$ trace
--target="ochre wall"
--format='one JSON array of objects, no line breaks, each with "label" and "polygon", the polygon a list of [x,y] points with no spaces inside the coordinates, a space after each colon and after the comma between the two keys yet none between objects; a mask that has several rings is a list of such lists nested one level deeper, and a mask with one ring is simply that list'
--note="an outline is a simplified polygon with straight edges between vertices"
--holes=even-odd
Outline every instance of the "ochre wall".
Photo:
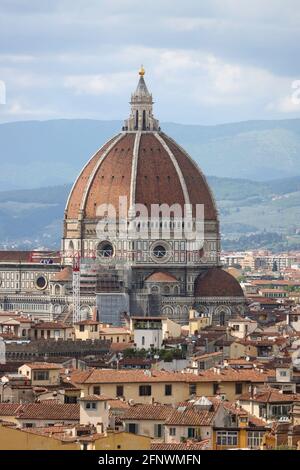
[{"label": "ochre wall", "polygon": [[60,441],[56,439],[50,437],[42,436],[0,425],[0,450],[80,450],[80,444],[72,443],[64,444]]}]

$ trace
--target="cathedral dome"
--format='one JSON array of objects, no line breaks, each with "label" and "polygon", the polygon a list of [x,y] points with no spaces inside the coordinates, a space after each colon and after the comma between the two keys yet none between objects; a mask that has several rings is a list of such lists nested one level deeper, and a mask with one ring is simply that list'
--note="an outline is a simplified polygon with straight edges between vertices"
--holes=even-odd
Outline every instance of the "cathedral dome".
[{"label": "cathedral dome", "polygon": [[97,219],[97,207],[102,204],[110,204],[115,207],[118,215],[119,197],[126,196],[128,203],[128,210],[136,204],[140,203],[145,205],[149,212],[151,204],[180,204],[183,210],[184,204],[192,204],[194,216],[196,204],[204,204],[204,219],[210,221],[217,221],[217,210],[209,187],[204,176],[196,164],[186,152],[171,138],[160,131],[159,123],[152,114],[152,97],[147,88],[144,78],[144,68],[139,71],[140,77],[137,88],[131,97],[131,115],[125,122],[122,132],[114,137],[102,146],[88,162],[79,175],[71,191],[66,209],[66,219]]},{"label": "cathedral dome", "polygon": [[195,281],[194,292],[194,297],[244,297],[243,291],[238,281],[231,275],[227,272],[220,268],[215,267],[206,270],[197,277]]}]

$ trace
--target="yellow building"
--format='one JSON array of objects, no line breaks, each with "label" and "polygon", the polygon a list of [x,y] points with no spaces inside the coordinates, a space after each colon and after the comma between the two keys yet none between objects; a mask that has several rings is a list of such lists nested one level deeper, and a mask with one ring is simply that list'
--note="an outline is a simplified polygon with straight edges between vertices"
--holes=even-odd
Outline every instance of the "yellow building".
[{"label": "yellow building", "polygon": [[130,400],[137,403],[151,403],[154,401],[161,403],[170,403],[182,401],[189,397],[189,388],[188,377],[192,377],[192,374],[186,374],[160,371],[142,370],[122,370],[95,369],[87,371],[76,371],[71,374],[71,381],[83,391],[84,395],[90,395],[92,394],[109,396],[110,398],[121,397],[128,401]]},{"label": "yellow building", "polygon": [[[18,429],[8,424],[4,425],[0,424],[0,450],[149,450],[151,441],[150,437],[134,435],[126,432],[109,432],[106,436],[97,434],[85,436],[76,436],[72,434],[63,432],[63,428],[59,433],[53,432],[48,427],[47,432],[43,429]],[[57,430],[53,426],[54,431]]]},{"label": "yellow building", "polygon": [[111,327],[101,327],[99,332],[99,336],[100,340],[106,340],[111,342],[112,343],[129,343],[133,341],[133,335],[128,329],[119,327],[113,327],[109,326]]},{"label": "yellow building", "polygon": [[47,436],[27,430],[14,428],[8,425],[0,425],[0,450],[80,450],[80,444],[76,442],[70,442],[70,439],[67,439]]},{"label": "yellow building", "polygon": [[100,437],[94,441],[93,450],[150,450],[151,439],[146,436],[135,435],[127,432],[108,432],[107,436]]},{"label": "yellow building", "polygon": [[99,339],[99,335],[100,323],[96,321],[92,320],[85,320],[78,322],[74,325],[74,329],[75,339],[80,339],[84,341],[87,340],[94,340]]},{"label": "yellow building", "polygon": [[186,400],[195,395],[200,396],[213,396],[217,394],[230,401],[238,399],[241,394],[247,392],[250,385],[256,386],[264,384],[273,373],[251,369],[235,369],[228,367],[223,369],[217,368],[202,371],[198,374],[149,370],[119,370],[97,369],[86,371],[76,371],[71,374],[71,381],[87,395],[94,394],[107,396],[112,398],[122,397],[135,403],[155,403],[170,404]]},{"label": "yellow building", "polygon": [[190,335],[194,335],[198,333],[199,331],[208,326],[211,324],[211,316],[201,314],[195,310],[190,310],[189,313],[189,333]]},{"label": "yellow building", "polygon": [[18,373],[28,378],[31,382],[31,386],[39,386],[58,385],[60,382],[60,372],[63,367],[59,364],[54,364],[43,362],[38,362],[32,363],[25,364],[18,369]]}]

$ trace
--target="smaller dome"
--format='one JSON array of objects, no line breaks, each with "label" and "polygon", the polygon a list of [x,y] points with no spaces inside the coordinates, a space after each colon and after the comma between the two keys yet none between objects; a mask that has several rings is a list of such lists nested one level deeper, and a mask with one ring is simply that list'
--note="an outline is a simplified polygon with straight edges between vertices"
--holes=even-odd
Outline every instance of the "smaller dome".
[{"label": "smaller dome", "polygon": [[211,268],[206,271],[200,274],[196,279],[194,287],[194,297],[244,297],[243,291],[238,281],[231,275],[227,272],[220,268]]},{"label": "smaller dome", "polygon": [[60,282],[61,281],[71,281],[72,279],[72,268],[70,267],[66,267],[54,275],[51,280],[54,281]]},{"label": "smaller dome", "polygon": [[178,280],[174,276],[167,272],[155,272],[146,278],[145,282],[178,282]]}]

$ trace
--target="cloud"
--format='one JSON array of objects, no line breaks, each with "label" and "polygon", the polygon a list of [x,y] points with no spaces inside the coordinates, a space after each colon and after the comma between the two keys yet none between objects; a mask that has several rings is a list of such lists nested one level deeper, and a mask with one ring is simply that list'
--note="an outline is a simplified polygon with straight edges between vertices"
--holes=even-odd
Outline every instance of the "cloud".
[{"label": "cloud", "polygon": [[[300,40],[300,12],[297,0],[235,0],[210,0],[206,2],[173,0],[155,1],[146,5],[138,0],[55,0],[33,1],[17,0],[2,0],[0,16],[0,41],[2,45],[0,57],[0,79],[7,84],[7,106],[0,109],[0,120],[23,118],[30,115],[29,110],[45,112],[49,109],[49,116],[86,116],[111,119],[125,117],[128,113],[128,98],[136,85],[138,68],[141,63],[145,65],[147,83],[154,95],[156,112],[162,120],[188,122],[212,123],[261,118],[265,119],[300,115],[297,108],[289,103],[290,83],[300,78],[300,64],[297,59]],[[12,102],[24,103],[21,108],[15,107],[14,113],[7,112]]]},{"label": "cloud", "polygon": [[64,82],[64,87],[74,90],[76,94],[82,94],[99,95],[107,93],[110,94],[121,94],[125,87],[127,88],[128,83],[134,83],[135,74],[132,71],[127,73],[102,74],[94,75],[85,75],[69,76],[65,77]]}]

